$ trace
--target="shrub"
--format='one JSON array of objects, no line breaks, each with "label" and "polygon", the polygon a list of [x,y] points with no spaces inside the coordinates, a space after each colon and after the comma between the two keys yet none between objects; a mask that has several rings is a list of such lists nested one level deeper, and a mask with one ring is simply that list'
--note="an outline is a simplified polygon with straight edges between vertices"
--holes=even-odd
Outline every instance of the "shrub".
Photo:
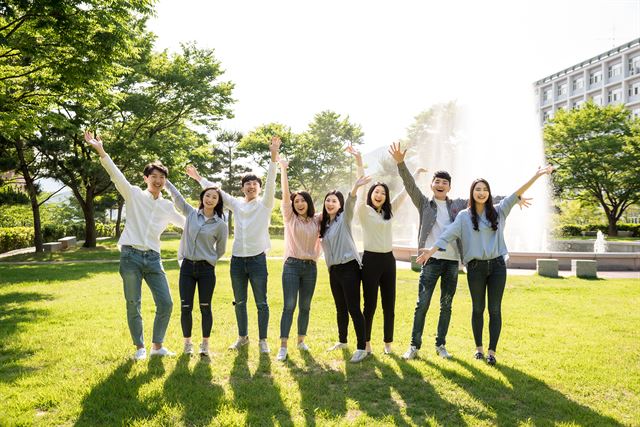
[{"label": "shrub", "polygon": [[0,253],[31,246],[34,244],[34,235],[32,227],[12,227],[8,228],[0,228]]},{"label": "shrub", "polygon": [[565,225],[561,226],[560,231],[562,236],[580,236],[582,231],[583,231],[583,226],[576,224],[573,224],[569,225]]}]

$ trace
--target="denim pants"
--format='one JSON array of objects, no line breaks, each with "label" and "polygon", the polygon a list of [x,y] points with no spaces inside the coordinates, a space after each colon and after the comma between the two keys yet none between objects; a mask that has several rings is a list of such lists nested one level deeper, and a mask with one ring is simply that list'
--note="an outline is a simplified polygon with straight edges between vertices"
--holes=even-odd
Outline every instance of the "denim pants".
[{"label": "denim pants", "polygon": [[437,281],[440,277],[440,287],[441,291],[440,302],[440,312],[435,343],[436,347],[445,344],[451,316],[452,308],[452,301],[456,292],[458,273],[458,261],[430,258],[421,270],[419,281],[418,297],[414,314],[411,344],[420,350],[422,343],[422,336],[424,328],[426,316]]},{"label": "denim pants", "polygon": [[248,330],[247,309],[246,305],[247,299],[248,283],[250,282],[257,308],[259,335],[259,339],[266,339],[269,319],[269,308],[267,302],[267,282],[268,276],[266,260],[266,255],[263,253],[255,256],[243,257],[232,256],[230,266],[230,273],[234,298],[235,311],[239,336],[248,336]]},{"label": "denim pants", "polygon": [[119,271],[123,281],[124,297],[125,295],[128,325],[134,345],[139,346],[144,346],[143,323],[141,312],[141,294],[142,280],[144,279],[151,291],[156,306],[152,342],[159,344],[163,342],[172,311],[173,305],[166,276],[161,261],[160,254],[152,250],[142,251],[129,246],[122,246],[121,250]]},{"label": "denim pants", "polygon": [[192,336],[192,313],[194,302],[195,291],[197,286],[201,316],[202,332],[202,338],[209,338],[213,323],[211,306],[211,302],[216,282],[215,267],[206,261],[192,261],[188,259],[184,259],[181,264],[179,280],[179,287],[181,303],[181,322],[183,337],[188,338]]},{"label": "denim pants", "polygon": [[280,326],[280,338],[288,338],[293,319],[293,313],[296,307],[297,300],[299,300],[298,322],[298,336],[306,336],[308,327],[311,302],[315,289],[317,274],[317,269],[316,262],[311,260],[305,260],[289,257],[284,264],[282,276],[283,296],[284,303]]},{"label": "denim pants", "polygon": [[476,347],[482,346],[483,323],[483,319],[485,307],[485,293],[488,300],[489,322],[489,350],[495,351],[497,346],[501,330],[501,303],[506,283],[506,266],[503,256],[487,260],[471,260],[467,266],[467,278],[473,306],[472,317],[472,328]]},{"label": "denim pants", "polygon": [[360,265],[355,260],[342,264],[334,265],[329,268],[330,285],[336,308],[336,313],[340,343],[347,343],[349,316],[351,316],[356,334],[357,340],[357,349],[365,350],[365,340],[366,330],[364,317],[360,307],[360,294],[361,272]]}]

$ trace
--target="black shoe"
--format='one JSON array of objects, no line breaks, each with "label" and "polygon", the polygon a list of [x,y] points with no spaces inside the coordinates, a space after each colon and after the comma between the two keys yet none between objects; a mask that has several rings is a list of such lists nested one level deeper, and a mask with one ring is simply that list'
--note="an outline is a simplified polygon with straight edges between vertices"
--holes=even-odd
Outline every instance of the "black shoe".
[{"label": "black shoe", "polygon": [[487,364],[488,364],[492,366],[496,365],[496,359],[494,355],[491,355],[489,354],[486,359]]},{"label": "black shoe", "polygon": [[482,352],[478,351],[473,355],[474,359],[479,360],[483,360],[484,358],[484,354]]}]

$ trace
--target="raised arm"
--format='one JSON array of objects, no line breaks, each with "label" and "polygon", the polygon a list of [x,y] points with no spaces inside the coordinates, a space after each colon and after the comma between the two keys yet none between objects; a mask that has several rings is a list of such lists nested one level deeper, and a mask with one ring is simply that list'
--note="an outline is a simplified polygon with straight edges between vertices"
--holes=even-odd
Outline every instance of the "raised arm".
[{"label": "raised arm", "polygon": [[282,213],[285,220],[289,220],[294,214],[291,205],[290,201],[291,195],[289,187],[288,176],[287,172],[289,163],[284,159],[279,159],[278,162],[280,164],[281,184],[282,195],[281,208]]},{"label": "raised arm", "polygon": [[[200,175],[195,167],[189,164],[186,168],[186,174],[200,184],[203,189],[210,187],[217,186],[212,182],[200,176]],[[219,188],[222,195],[223,205],[232,212],[235,208],[236,199],[230,195],[220,188]]]},{"label": "raised arm", "polygon": [[[355,160],[357,169],[357,176],[360,177],[365,175],[361,153],[351,145],[350,145],[344,150],[353,156]],[[366,206],[365,189],[364,185],[359,187],[356,202],[355,209],[358,215],[363,215],[366,211],[365,212]]]},{"label": "raised arm", "polygon": [[264,190],[264,195],[261,202],[270,210],[273,209],[275,193],[275,184],[277,169],[277,163],[279,150],[281,143],[280,136],[273,136],[269,145],[269,149],[271,157],[271,161],[269,167]]},{"label": "raised arm", "polygon": [[[408,194],[404,185],[403,188],[399,194],[395,197],[393,199],[391,202],[392,207],[392,211],[395,212],[405,200]],[[412,176],[414,181],[423,173],[427,173],[427,169],[421,167],[415,170]]]},{"label": "raised arm", "polygon": [[551,174],[555,169],[553,165],[548,165],[544,167],[539,167],[535,174],[524,184],[514,192],[519,197],[528,189],[531,187],[531,186],[537,179],[546,174]]},{"label": "raised arm", "polygon": [[426,198],[416,185],[415,180],[411,175],[404,161],[407,150],[402,151],[400,148],[400,142],[391,144],[388,152],[396,162],[399,174],[403,182],[404,187],[415,206],[419,209],[421,209],[422,204]]},{"label": "raised arm", "polygon": [[179,212],[186,216],[191,212],[197,210],[188,203],[174,185],[167,179],[165,182],[165,187],[169,193],[174,202],[174,205]]},{"label": "raised arm", "polygon": [[109,175],[116,188],[126,201],[132,195],[132,187],[126,178],[113,162],[104,149],[102,141],[100,137],[94,138],[94,136],[91,132],[87,131],[84,134],[85,141],[97,152],[100,157],[100,161],[103,166]]}]

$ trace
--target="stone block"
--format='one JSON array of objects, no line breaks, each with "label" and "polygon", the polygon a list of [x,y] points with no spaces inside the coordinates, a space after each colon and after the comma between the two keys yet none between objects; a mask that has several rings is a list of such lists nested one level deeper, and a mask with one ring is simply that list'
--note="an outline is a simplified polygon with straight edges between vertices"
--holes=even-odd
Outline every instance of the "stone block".
[{"label": "stone block", "polygon": [[537,272],[540,276],[547,277],[557,278],[559,269],[559,261],[556,259],[536,259],[536,268]]},{"label": "stone block", "polygon": [[571,260],[572,272],[579,278],[597,278],[597,261],[593,260]]},{"label": "stone block", "polygon": [[43,247],[45,252],[56,252],[62,250],[62,243],[58,242],[53,242],[49,243],[44,243]]},{"label": "stone block", "polygon": [[77,240],[75,236],[68,236],[70,237],[65,237],[57,240],[62,244],[62,249],[67,249],[76,246]]}]

